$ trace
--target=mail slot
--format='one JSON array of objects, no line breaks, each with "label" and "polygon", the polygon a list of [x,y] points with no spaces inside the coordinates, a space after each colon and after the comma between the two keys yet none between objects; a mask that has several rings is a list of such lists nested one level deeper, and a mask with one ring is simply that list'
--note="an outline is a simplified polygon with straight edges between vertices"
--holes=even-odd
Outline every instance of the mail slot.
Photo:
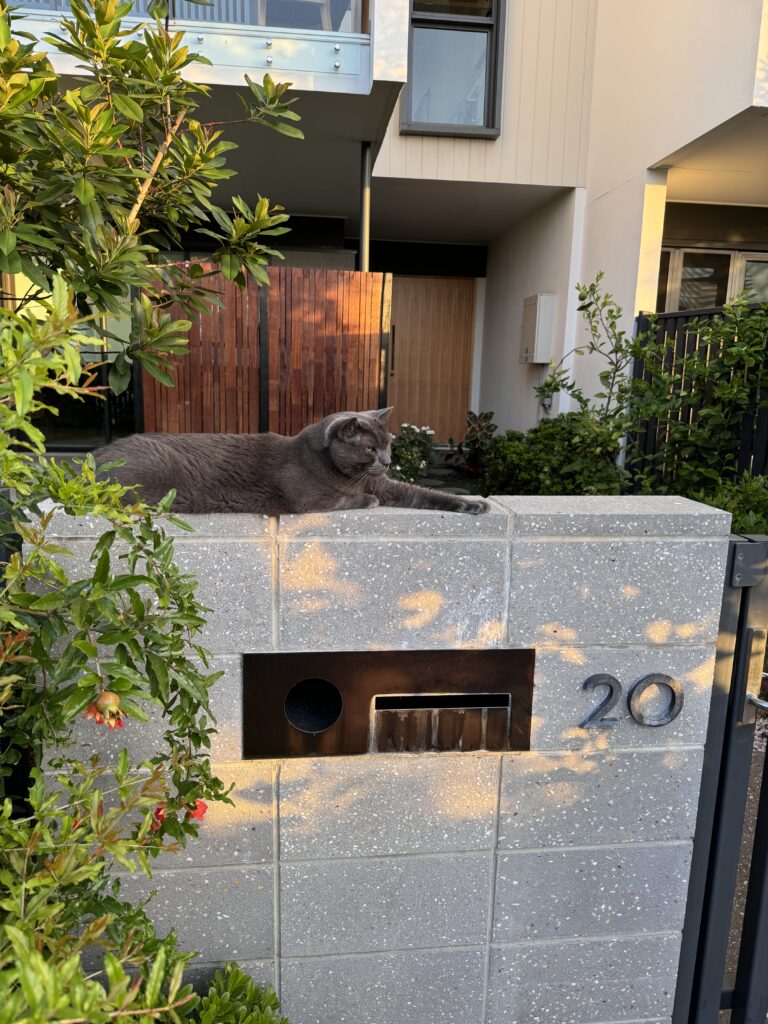
[{"label": "mail slot", "polygon": [[243,742],[245,758],[377,753],[492,750],[529,750],[534,662],[533,650],[456,651],[384,651],[243,655]]},{"label": "mail slot", "polygon": [[511,709],[511,694],[459,694],[388,695],[374,697],[374,717],[370,748],[371,752],[462,750],[505,750],[509,729]]}]

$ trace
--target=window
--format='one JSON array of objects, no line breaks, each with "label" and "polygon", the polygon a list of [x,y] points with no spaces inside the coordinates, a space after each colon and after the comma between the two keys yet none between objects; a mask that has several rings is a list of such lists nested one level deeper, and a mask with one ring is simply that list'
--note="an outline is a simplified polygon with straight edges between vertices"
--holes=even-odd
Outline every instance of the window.
[{"label": "window", "polygon": [[410,43],[409,80],[403,94],[401,133],[410,134],[496,138],[499,133],[499,101],[500,66],[498,42],[501,35],[501,0],[413,0]]},{"label": "window", "polygon": [[768,253],[747,252],[723,249],[693,249],[672,248],[662,250],[657,299],[657,312],[686,311],[720,307],[744,292],[749,302],[768,302]]},{"label": "window", "polygon": [[722,306],[727,299],[730,268],[730,253],[711,253],[685,252],[683,258],[679,303],[679,310],[691,310]]}]

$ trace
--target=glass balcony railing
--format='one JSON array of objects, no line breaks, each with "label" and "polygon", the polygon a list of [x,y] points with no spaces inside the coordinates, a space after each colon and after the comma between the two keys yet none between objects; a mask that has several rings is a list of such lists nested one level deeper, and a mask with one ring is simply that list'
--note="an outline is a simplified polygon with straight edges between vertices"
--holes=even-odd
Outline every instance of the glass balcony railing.
[{"label": "glass balcony railing", "polygon": [[[213,0],[207,3],[193,3],[188,0],[170,0],[170,15],[173,20],[199,23],[224,24],[303,31],[311,30],[335,33],[359,33],[368,31],[368,0]],[[38,12],[65,12],[68,8],[67,0],[22,0],[19,7]],[[139,17],[146,17],[148,0],[134,0],[134,14]]]}]

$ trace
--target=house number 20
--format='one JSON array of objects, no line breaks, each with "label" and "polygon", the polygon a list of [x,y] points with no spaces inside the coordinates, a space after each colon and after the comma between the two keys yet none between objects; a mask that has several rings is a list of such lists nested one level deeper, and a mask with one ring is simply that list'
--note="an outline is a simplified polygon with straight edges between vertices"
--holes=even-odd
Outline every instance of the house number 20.
[{"label": "house number 20", "polygon": [[[637,723],[644,726],[657,727],[668,724],[674,720],[682,710],[684,699],[683,689],[679,681],[668,675],[657,673],[651,673],[637,680],[630,688],[627,695],[627,706],[630,714]],[[603,687],[607,687],[607,693],[602,700],[579,724],[579,728],[609,728],[615,726],[621,720],[616,717],[607,717],[609,712],[616,706],[622,696],[622,686],[617,678],[607,673],[600,673],[588,677],[581,686],[584,691],[591,691]],[[653,713],[644,711],[641,706],[641,699],[645,691],[653,687],[667,692],[668,698],[665,708]]]}]

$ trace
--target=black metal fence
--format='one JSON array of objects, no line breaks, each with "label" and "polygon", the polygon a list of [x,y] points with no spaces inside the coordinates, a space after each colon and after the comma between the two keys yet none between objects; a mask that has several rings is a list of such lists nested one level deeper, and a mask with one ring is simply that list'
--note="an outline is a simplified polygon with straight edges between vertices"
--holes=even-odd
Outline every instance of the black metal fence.
[{"label": "black metal fence", "polygon": [[[691,388],[691,382],[683,380],[680,362],[685,356],[700,352],[704,360],[709,359],[709,343],[705,327],[724,312],[721,307],[696,310],[656,314],[656,341],[666,344],[665,369],[671,372],[673,387]],[[768,408],[758,409],[760,402],[766,396],[760,393],[760,382],[756,380],[751,413],[745,416],[738,428],[738,461],[737,470],[739,474],[746,471],[753,475],[763,475],[768,465]],[[639,454],[648,458],[655,456],[664,444],[669,424],[669,418],[665,420],[653,419],[648,422],[644,431],[635,438]],[[698,394],[693,390],[682,408],[669,415],[679,420],[686,418],[691,419],[697,415],[697,408],[706,401],[706,393]],[[651,328],[651,319],[646,315],[640,315],[636,322],[636,334],[647,333]],[[634,378],[641,379],[648,375],[642,359],[636,359],[634,367]],[[697,329],[694,322],[705,329]]]},{"label": "black metal fence", "polygon": [[[755,831],[749,848],[742,842],[758,707],[765,706],[759,695],[766,648],[766,623],[768,619],[768,537],[734,537],[730,543],[712,697],[675,1003],[672,1024],[719,1024],[721,1010],[730,1010],[730,1024],[765,1024],[768,1006],[768,769],[762,776]],[[741,858],[749,869],[743,919],[734,930],[734,901]],[[729,943],[736,946],[732,951],[735,974],[725,972]]]}]

